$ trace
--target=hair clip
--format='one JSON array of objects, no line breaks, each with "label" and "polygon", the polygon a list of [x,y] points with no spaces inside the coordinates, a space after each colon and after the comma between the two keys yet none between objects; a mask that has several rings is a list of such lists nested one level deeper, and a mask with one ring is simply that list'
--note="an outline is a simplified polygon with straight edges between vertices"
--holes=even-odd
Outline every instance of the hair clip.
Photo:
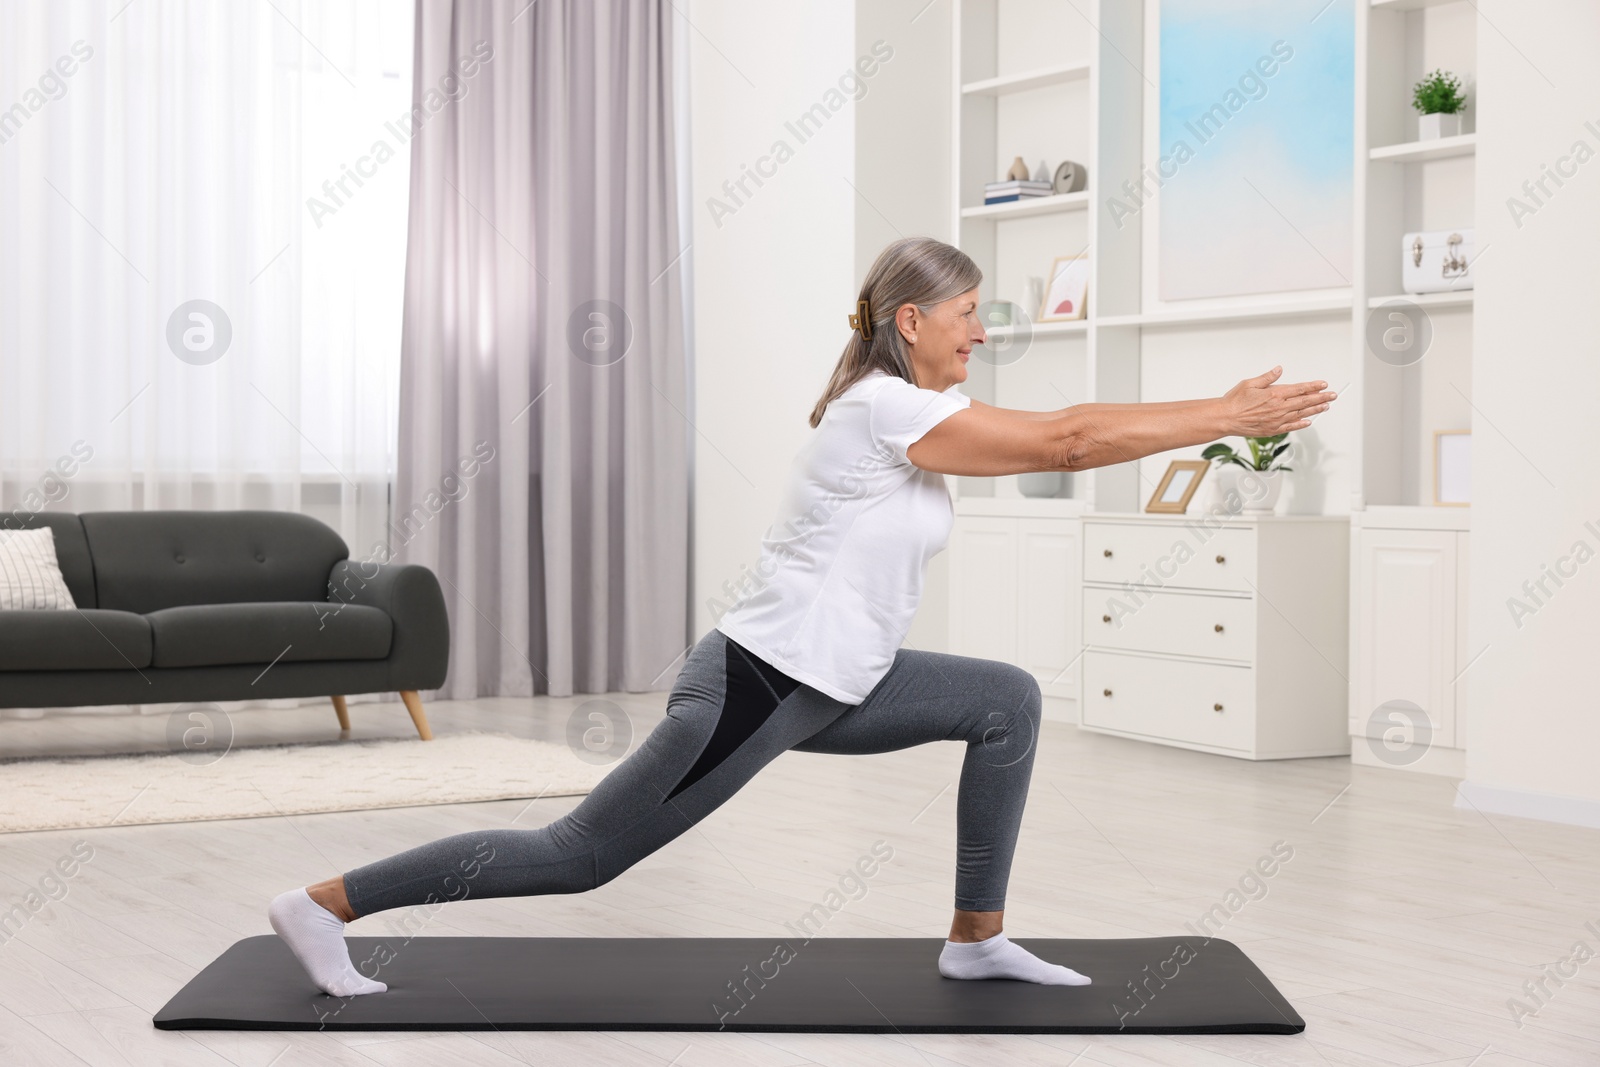
[{"label": "hair clip", "polygon": [[857,313],[849,315],[849,323],[852,329],[859,330],[864,341],[870,341],[872,335],[871,326],[869,302],[864,299],[857,302]]}]

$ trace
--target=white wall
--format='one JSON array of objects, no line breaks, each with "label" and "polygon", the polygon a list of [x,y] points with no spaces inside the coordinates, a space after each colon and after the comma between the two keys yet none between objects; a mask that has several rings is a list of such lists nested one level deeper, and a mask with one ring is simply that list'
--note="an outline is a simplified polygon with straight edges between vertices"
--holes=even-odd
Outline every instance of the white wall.
[{"label": "white wall", "polygon": [[[690,56],[694,266],[695,454],[694,629],[708,629],[747,569],[757,563],[760,538],[772,520],[791,461],[810,433],[806,419],[848,337],[848,315],[865,272],[884,245],[902,235],[927,234],[948,240],[950,12],[925,0],[891,0],[859,5],[847,0],[781,6],[695,0],[687,9]],[[924,604],[906,641],[912,648],[944,649],[948,591],[944,556],[931,565]],[[788,125],[819,102],[826,107],[845,101],[805,140]],[[729,192],[723,187],[758,166],[772,174]],[[794,153],[779,163],[778,140]],[[865,77],[857,62],[871,57]],[[859,80],[840,82],[853,69]]]},{"label": "white wall", "polygon": [[[870,55],[875,44],[893,54],[866,83],[866,92],[856,104],[855,156],[855,266],[852,284],[856,289],[883,246],[903,236],[926,235],[950,242],[950,174],[951,14],[949,5],[921,0],[872,0],[856,5],[856,54]],[[922,603],[905,641],[907,647],[940,652],[948,649],[948,553],[940,553],[929,564]]]},{"label": "white wall", "polygon": [[[1594,310],[1597,272],[1588,245],[1600,231],[1600,71],[1592,51],[1600,35],[1600,8],[1588,0],[1552,0],[1548,3],[1478,0],[1487,27],[1478,37],[1480,82],[1494,88],[1479,101],[1476,233],[1480,254],[1473,365],[1472,509],[1469,655],[1478,656],[1465,675],[1469,714],[1466,795],[1482,809],[1600,823],[1600,703],[1593,670],[1600,631],[1600,421],[1600,361],[1596,357]],[[1515,196],[1532,205],[1522,188],[1582,141],[1590,157],[1558,188],[1549,180],[1534,213],[1514,221],[1506,201]],[[1586,562],[1569,561],[1560,587],[1550,581],[1540,607],[1523,591],[1524,581],[1537,581],[1582,541]],[[1514,596],[1538,608],[1517,626],[1507,605]],[[1552,796],[1589,802],[1563,804]]]},{"label": "white wall", "polygon": [[866,83],[867,91],[856,104],[855,173],[852,180],[856,187],[856,279],[857,283],[886,244],[903,236],[924,235],[950,241],[950,174],[951,18],[949,5],[918,0],[871,0],[856,5],[856,54],[867,55],[876,43],[893,54]]},{"label": "white wall", "polygon": [[[856,289],[853,191],[855,116],[847,101],[804,140],[786,125],[826,98],[856,59],[854,0],[817,0],[801,5],[754,5],[733,0],[690,0],[678,17],[677,31],[690,35],[692,226],[694,285],[694,427],[694,632],[699,635],[715,623],[707,602],[758,561],[760,538],[772,521],[791,461],[810,431],[806,420],[844,344]],[[729,194],[723,187],[760,165],[772,174]],[[713,218],[712,197],[734,209],[730,215]],[[773,153],[779,141],[793,153],[780,163]]]}]

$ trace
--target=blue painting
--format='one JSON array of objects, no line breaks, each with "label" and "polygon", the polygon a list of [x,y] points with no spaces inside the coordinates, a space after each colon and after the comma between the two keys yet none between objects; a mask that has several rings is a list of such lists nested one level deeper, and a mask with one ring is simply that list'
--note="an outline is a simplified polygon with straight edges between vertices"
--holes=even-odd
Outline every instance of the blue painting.
[{"label": "blue painting", "polygon": [[1159,159],[1146,170],[1142,195],[1159,197],[1159,294],[1164,301],[1350,286],[1352,277],[1354,64],[1354,0],[1160,0]]}]

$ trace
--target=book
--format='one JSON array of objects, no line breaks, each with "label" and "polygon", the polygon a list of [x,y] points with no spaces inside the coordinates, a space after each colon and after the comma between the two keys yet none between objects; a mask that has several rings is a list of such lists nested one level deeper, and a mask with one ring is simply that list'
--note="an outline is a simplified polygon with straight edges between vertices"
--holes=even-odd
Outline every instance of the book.
[{"label": "book", "polygon": [[1048,191],[1053,189],[1053,182],[1046,180],[1012,180],[985,183],[985,192],[990,193],[1016,191],[1027,189],[1032,189]]}]

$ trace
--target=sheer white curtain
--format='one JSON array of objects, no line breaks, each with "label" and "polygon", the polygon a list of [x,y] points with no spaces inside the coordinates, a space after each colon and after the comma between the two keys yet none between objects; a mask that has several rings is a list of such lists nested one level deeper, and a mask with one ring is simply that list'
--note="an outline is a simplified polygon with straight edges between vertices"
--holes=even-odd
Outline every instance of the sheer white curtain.
[{"label": "sheer white curtain", "polygon": [[306,511],[336,527],[357,557],[369,557],[387,537],[388,500],[393,479],[409,167],[413,12],[411,0],[106,0],[6,0],[0,22],[0,515],[15,511],[258,507]]},{"label": "sheer white curtain", "polygon": [[[396,133],[410,109],[410,0],[70,3],[59,0],[9,0],[0,27],[0,108],[0,177],[0,457],[5,505],[13,508],[75,444],[92,455],[66,483],[68,509],[260,506],[324,511],[359,554],[383,531],[393,454],[408,176],[408,143]],[[216,306],[211,327],[183,306],[198,299]],[[232,338],[218,356],[224,316]],[[178,345],[167,337],[176,311]]]}]

